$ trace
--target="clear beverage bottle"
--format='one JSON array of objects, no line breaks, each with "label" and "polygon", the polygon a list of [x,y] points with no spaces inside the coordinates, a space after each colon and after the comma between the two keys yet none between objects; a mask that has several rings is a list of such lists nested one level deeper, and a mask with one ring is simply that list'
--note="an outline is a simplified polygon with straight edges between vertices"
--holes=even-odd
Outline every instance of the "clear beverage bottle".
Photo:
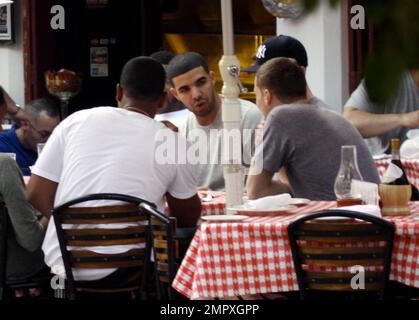
[{"label": "clear beverage bottle", "polygon": [[352,180],[358,180],[362,181],[363,179],[358,167],[357,160],[357,151],[355,145],[345,145],[341,147],[341,158],[340,167],[335,180],[334,187],[335,194],[337,198],[337,202],[338,206],[344,206],[357,204],[361,204],[362,200],[361,195],[357,194],[353,194],[352,185]]},{"label": "clear beverage bottle", "polygon": [[418,201],[419,199],[419,192],[417,188],[412,184],[410,184],[400,159],[400,140],[397,138],[393,138],[391,141],[391,153],[392,151],[391,163],[392,163],[401,169],[403,175],[392,182],[388,184],[393,185],[411,185],[412,191],[411,201]]}]

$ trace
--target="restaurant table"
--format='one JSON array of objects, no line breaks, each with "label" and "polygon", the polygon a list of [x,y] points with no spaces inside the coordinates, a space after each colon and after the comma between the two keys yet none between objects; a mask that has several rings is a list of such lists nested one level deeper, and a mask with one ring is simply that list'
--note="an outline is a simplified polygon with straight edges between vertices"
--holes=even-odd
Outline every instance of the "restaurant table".
[{"label": "restaurant table", "polygon": [[[406,173],[409,182],[419,188],[419,159],[402,159],[401,161]],[[390,162],[390,159],[385,159],[381,160],[375,160],[375,162],[380,178],[382,177],[388,166]]]},{"label": "restaurant table", "polygon": [[[309,213],[321,210],[335,208],[337,203],[333,201],[311,201],[308,205],[290,210],[289,214],[272,217],[250,217],[240,222],[230,222],[226,223],[214,222],[209,223],[205,222],[200,225],[182,262],[172,285],[180,293],[191,299],[224,298],[243,295],[293,291],[298,290],[298,285],[292,260],[292,256],[287,233],[287,227],[289,223]],[[419,202],[410,202],[412,214],[408,216],[390,217],[384,217],[395,224],[396,228],[393,250],[390,279],[412,287],[419,287]],[[219,214],[224,211],[225,201],[224,196],[218,196],[210,201],[202,203],[203,210],[201,214]]]}]

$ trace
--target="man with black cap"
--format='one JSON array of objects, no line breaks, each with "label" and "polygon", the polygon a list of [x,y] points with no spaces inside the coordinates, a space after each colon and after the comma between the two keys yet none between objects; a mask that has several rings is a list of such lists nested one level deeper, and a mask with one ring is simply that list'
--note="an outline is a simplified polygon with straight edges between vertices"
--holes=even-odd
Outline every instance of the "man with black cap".
[{"label": "man with black cap", "polygon": [[[293,58],[306,74],[306,69],[308,65],[308,59],[306,50],[303,44],[298,40],[290,36],[280,35],[275,37],[265,40],[259,47],[256,54],[256,62],[254,65],[247,68],[241,69],[242,72],[256,73],[263,64],[271,59],[279,57]],[[307,85],[307,96],[309,99],[314,97],[309,87]]]}]

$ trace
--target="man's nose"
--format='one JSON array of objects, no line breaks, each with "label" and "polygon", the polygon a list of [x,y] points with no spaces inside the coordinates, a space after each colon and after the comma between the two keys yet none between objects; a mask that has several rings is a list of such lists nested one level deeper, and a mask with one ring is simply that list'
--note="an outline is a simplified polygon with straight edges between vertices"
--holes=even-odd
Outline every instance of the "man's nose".
[{"label": "man's nose", "polygon": [[192,87],[191,89],[192,97],[195,99],[200,99],[202,95],[202,91],[197,87]]}]

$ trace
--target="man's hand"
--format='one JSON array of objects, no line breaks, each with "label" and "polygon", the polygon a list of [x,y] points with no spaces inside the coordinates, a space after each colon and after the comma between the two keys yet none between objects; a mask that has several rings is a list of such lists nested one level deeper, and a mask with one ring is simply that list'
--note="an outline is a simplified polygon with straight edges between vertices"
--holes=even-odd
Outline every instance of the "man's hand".
[{"label": "man's hand", "polygon": [[415,111],[403,114],[401,114],[401,122],[403,126],[403,127],[412,129],[419,128],[419,110],[417,110]]},{"label": "man's hand", "polygon": [[0,89],[3,97],[3,104],[0,100],[0,109],[1,109],[5,108],[7,113],[12,117],[15,122],[17,122],[23,120],[29,120],[28,115],[24,110],[20,108],[4,89],[0,85]]},{"label": "man's hand", "polygon": [[292,194],[291,187],[287,184],[280,181],[276,181],[272,180],[273,174],[265,170],[262,170],[254,165],[250,169],[246,187],[247,189],[248,198],[251,200],[256,199],[267,196],[279,194],[284,193],[288,193]]}]

